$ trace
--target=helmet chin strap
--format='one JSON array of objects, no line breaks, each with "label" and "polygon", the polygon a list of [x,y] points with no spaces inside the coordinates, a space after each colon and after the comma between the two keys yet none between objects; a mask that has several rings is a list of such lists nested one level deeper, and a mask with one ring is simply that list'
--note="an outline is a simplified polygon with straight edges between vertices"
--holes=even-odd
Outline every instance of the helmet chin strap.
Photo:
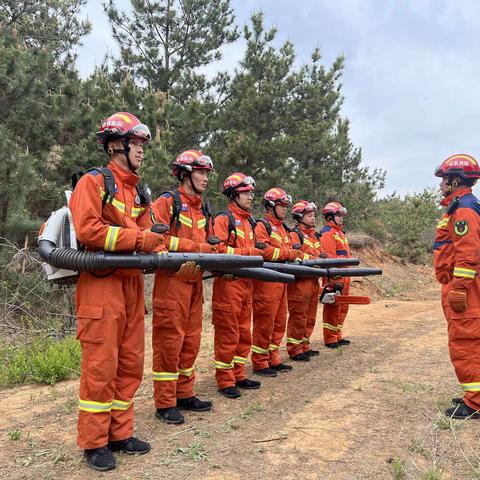
[{"label": "helmet chin strap", "polygon": [[282,220],[278,215],[276,210],[277,206],[277,204],[276,202],[273,208],[273,211],[274,215],[278,220],[282,221]]},{"label": "helmet chin strap", "polygon": [[129,157],[130,150],[129,141],[129,137],[122,139],[122,143],[124,147],[124,149],[116,149],[110,148],[109,147],[108,152],[110,155],[115,154],[124,154],[126,158],[128,167],[131,172],[136,173],[137,168],[134,168]]},{"label": "helmet chin strap", "polygon": [[246,209],[241,206],[236,200],[239,195],[238,191],[231,194],[230,200],[233,201],[237,206],[237,207],[246,212],[248,212],[250,211]]},{"label": "helmet chin strap", "polygon": [[191,173],[190,171],[186,174],[192,188],[197,195],[201,195],[201,192],[198,191],[197,187],[196,187],[191,175],[192,175],[192,171]]}]

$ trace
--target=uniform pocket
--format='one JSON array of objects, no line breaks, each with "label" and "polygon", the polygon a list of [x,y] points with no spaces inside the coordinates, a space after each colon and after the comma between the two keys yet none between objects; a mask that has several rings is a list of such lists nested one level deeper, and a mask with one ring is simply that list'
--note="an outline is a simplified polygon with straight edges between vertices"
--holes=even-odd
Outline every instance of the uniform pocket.
[{"label": "uniform pocket", "polygon": [[101,320],[103,316],[104,307],[102,306],[80,305],[77,312],[77,336],[76,338],[82,342],[88,343],[99,344],[103,343],[105,339],[105,331],[103,323]]},{"label": "uniform pocket", "polygon": [[153,300],[153,319],[152,323],[153,327],[161,327],[174,326],[178,315],[177,311],[179,307],[178,302],[174,300]]}]

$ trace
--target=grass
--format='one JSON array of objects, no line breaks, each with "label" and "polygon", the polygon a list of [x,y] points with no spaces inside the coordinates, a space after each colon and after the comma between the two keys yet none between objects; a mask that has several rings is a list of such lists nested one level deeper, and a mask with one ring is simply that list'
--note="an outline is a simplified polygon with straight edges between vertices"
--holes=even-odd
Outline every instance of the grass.
[{"label": "grass", "polygon": [[395,458],[391,459],[391,463],[393,479],[396,480],[400,480],[404,478],[405,476],[405,470],[406,466],[405,461],[404,461],[399,458],[395,457]]},{"label": "grass", "polygon": [[194,461],[205,461],[207,458],[207,453],[202,443],[198,442],[195,442],[187,447],[183,447],[177,448],[173,451],[174,456],[179,454],[187,458]]},{"label": "grass", "polygon": [[30,343],[17,346],[5,345],[0,348],[0,388],[29,383],[52,384],[61,380],[78,377],[80,372],[81,355],[80,344],[72,335],[60,340],[48,338],[37,338]]},{"label": "grass", "polygon": [[260,401],[256,401],[251,405],[245,409],[245,410],[240,416],[244,419],[246,419],[255,414],[264,411],[264,408]]},{"label": "grass", "polygon": [[21,431],[17,429],[12,429],[7,431],[7,434],[10,440],[15,441],[19,440],[21,436]]},{"label": "grass", "polygon": [[442,471],[438,469],[435,467],[429,469],[422,475],[421,480],[442,480]]},{"label": "grass", "polygon": [[440,413],[434,423],[435,428],[438,430],[452,430],[457,431],[462,429],[466,426],[463,420],[458,420],[452,419],[448,417],[442,413]]}]

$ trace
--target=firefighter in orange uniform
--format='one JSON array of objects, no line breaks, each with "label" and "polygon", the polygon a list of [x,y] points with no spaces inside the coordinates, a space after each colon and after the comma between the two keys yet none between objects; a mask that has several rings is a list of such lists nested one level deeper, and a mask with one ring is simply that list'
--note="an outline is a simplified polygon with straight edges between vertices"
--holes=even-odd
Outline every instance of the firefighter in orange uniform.
[{"label": "firefighter in orange uniform", "polygon": [[[326,204],[322,212],[324,216],[326,224],[321,231],[321,246],[326,255],[330,258],[350,258],[351,256],[349,245],[343,229],[343,220],[348,211],[339,202],[331,202]],[[349,308],[349,304],[335,305],[324,304],[323,309],[323,324],[324,342],[326,347],[334,349],[344,345],[350,345],[350,340],[342,338],[342,328]],[[339,280],[332,279],[323,281],[323,286],[329,285],[343,286],[342,295],[349,295],[350,278],[343,278]]]},{"label": "firefighter in orange uniform", "polygon": [[[310,361],[310,357],[319,356],[319,351],[310,349],[310,337],[315,326],[318,306],[319,283],[317,278],[302,278],[287,286],[289,316],[287,328],[287,350],[290,358],[295,361]],[[319,258],[322,251],[319,239],[315,231],[315,213],[317,209],[315,203],[304,201],[299,201],[293,207],[291,213],[297,225],[290,231],[291,243],[306,254],[310,259]]]},{"label": "firefighter in orange uniform", "polygon": [[[223,277],[216,277],[213,286],[212,309],[212,321],[215,333],[214,337],[216,378],[220,393],[229,398],[237,398],[241,396],[239,389],[258,389],[261,385],[259,381],[252,380],[247,378],[245,366],[251,345],[251,328],[253,284],[251,279],[241,278],[233,280],[229,280]],[[222,212],[216,216],[214,230],[215,234],[222,242],[218,248],[220,253],[243,255],[262,255],[262,251],[255,247],[255,237],[254,233],[255,223],[252,213],[255,185],[253,178],[246,176],[242,173],[233,173],[224,182],[224,188],[222,193],[228,197],[230,201],[226,212]]]},{"label": "firefighter in orange uniform", "polygon": [[[82,355],[77,443],[85,452],[86,463],[94,469],[102,471],[115,468],[116,462],[112,452],[121,451],[132,454],[146,454],[151,445],[132,436],[134,414],[133,397],[143,377],[144,343],[144,297],[143,276],[140,270],[118,270],[94,273],[81,272],[76,290],[78,331],[77,337],[81,343]],[[137,172],[143,160],[143,145],[151,138],[149,129],[130,113],[118,112],[104,121],[97,135],[110,159],[108,169],[95,169],[82,176],[75,188],[69,204],[77,237],[87,250],[117,252],[152,252],[163,248],[163,237],[149,230],[152,224],[148,211],[148,201],[141,199],[141,190],[136,190],[139,179]],[[107,177],[113,175],[111,196],[107,198]]]},{"label": "firefighter in orange uniform", "polygon": [[[270,377],[276,377],[278,372],[285,372],[293,369],[291,365],[282,364],[279,349],[286,328],[287,306],[287,286],[283,283],[272,283],[253,280],[253,309],[252,360],[254,372],[259,375]],[[267,246],[262,250],[263,256],[266,261],[293,261],[307,257],[301,251],[293,249],[287,227],[284,222],[288,207],[291,203],[291,196],[286,194],[281,188],[272,188],[265,193],[263,200],[266,213],[264,218],[258,221],[255,230],[257,241]]]},{"label": "firefighter in orange uniform", "polygon": [[448,417],[460,419],[480,418],[480,341],[480,278],[477,274],[480,270],[480,202],[472,193],[472,188],[480,176],[480,168],[477,162],[471,155],[457,154],[447,158],[435,172],[436,176],[441,177],[440,190],[444,197],[440,205],[446,207],[446,212],[439,221],[434,243],[434,262],[436,279],[442,284],[442,305],[447,322],[450,357],[460,384],[464,392],[463,398],[452,398],[454,405],[445,412]]},{"label": "firefighter in orange uniform", "polygon": [[[202,274],[197,268],[190,276],[182,278],[165,271],[156,272],[153,293],[153,327],[152,331],[154,398],[157,417],[169,424],[180,424],[184,422],[184,417],[180,410],[189,410],[199,412],[211,411],[212,402],[201,400],[194,394],[195,371],[194,366],[200,347],[203,303]],[[165,244],[170,252],[189,252],[214,253],[216,248],[207,242],[211,226],[210,216],[202,201],[202,195],[207,187],[209,173],[213,171],[211,158],[196,150],[188,150],[179,155],[172,165],[172,173],[181,183],[177,191],[163,193],[154,203],[153,208],[156,221],[170,226],[170,231],[165,236]]]}]

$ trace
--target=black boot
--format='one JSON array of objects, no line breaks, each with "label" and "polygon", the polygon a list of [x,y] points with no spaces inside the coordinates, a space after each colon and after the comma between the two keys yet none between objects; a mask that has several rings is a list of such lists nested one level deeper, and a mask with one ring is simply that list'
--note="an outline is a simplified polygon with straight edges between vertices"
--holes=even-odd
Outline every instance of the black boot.
[{"label": "black boot", "polygon": [[280,372],[285,372],[293,370],[293,366],[281,363],[279,364],[270,368],[273,368],[275,371]]},{"label": "black boot", "polygon": [[233,399],[238,398],[242,395],[236,386],[229,386],[218,390],[221,394],[228,398],[232,398]]},{"label": "black boot", "polygon": [[185,418],[177,407],[167,407],[169,408],[156,409],[156,417],[162,420],[168,424],[181,424],[185,422]]},{"label": "black boot", "polygon": [[277,376],[277,372],[272,368],[268,367],[263,369],[257,370],[253,370],[253,373],[257,375],[268,377],[275,377]]},{"label": "black boot", "polygon": [[303,362],[309,362],[310,360],[310,356],[305,353],[301,353],[289,358],[291,359],[291,360]]},{"label": "black boot", "polygon": [[213,405],[211,401],[204,401],[194,396],[187,398],[181,399],[177,399],[177,405],[180,409],[193,411],[200,412],[204,412],[211,411]]},{"label": "black boot", "polygon": [[261,385],[261,382],[255,380],[245,379],[236,382],[236,386],[239,388],[246,389],[259,389]]},{"label": "black boot", "polygon": [[110,441],[108,444],[109,449],[113,452],[121,451],[128,454],[145,454],[149,452],[151,447],[149,443],[138,439],[134,437],[131,437],[126,439],[118,441]]},{"label": "black boot", "polygon": [[339,344],[336,342],[332,343],[325,344],[325,347],[332,349],[335,349],[339,348]]},{"label": "black boot", "polygon": [[445,415],[453,419],[480,419],[480,412],[479,412],[465,404],[466,403],[462,403],[458,405],[445,410]]},{"label": "black boot", "polygon": [[343,346],[350,345],[351,343],[351,341],[347,339],[342,339],[337,342],[339,344],[337,345]]},{"label": "black boot", "polygon": [[304,353],[309,356],[312,357],[319,356],[320,352],[317,350],[310,350],[306,352],[304,352]]},{"label": "black boot", "polygon": [[100,471],[104,471],[111,470],[116,468],[116,461],[114,456],[107,446],[99,448],[93,449],[87,449],[84,451],[84,455],[87,465],[93,469]]},{"label": "black boot", "polygon": [[453,397],[451,400],[454,405],[459,405],[463,403],[464,403],[463,397]]}]

